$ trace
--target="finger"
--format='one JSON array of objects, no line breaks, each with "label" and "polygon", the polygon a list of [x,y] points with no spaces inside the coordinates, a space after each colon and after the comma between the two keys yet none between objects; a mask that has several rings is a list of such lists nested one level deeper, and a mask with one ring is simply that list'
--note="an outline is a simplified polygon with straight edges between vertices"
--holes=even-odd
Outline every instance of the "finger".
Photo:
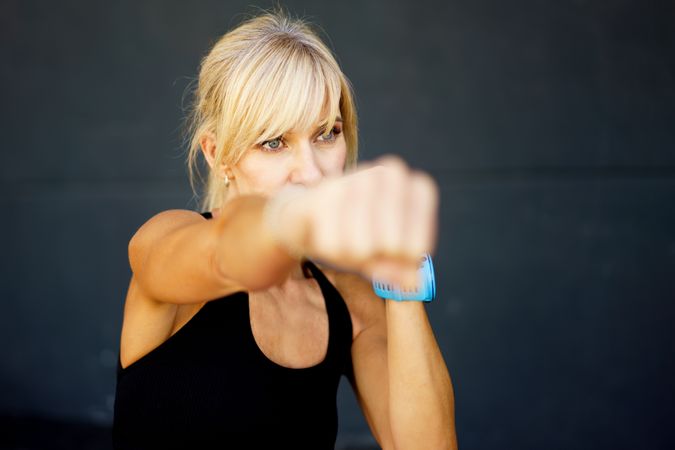
[{"label": "finger", "polygon": [[419,284],[418,266],[407,262],[405,263],[396,260],[384,258],[381,258],[371,265],[372,269],[373,279],[394,285],[400,289],[409,288],[413,288]]},{"label": "finger", "polygon": [[403,159],[398,156],[394,154],[386,154],[376,159],[373,163],[376,166],[395,168],[403,169],[407,171],[408,167],[406,163]]},{"label": "finger", "polygon": [[340,254],[340,242],[338,237],[339,215],[342,208],[340,202],[339,189],[334,185],[329,188],[322,191],[323,198],[317,200],[315,204],[315,208],[311,215],[314,219],[312,234],[313,246],[318,256],[325,258],[334,263]]},{"label": "finger", "polygon": [[378,257],[370,260],[367,267],[367,272],[369,277],[375,280],[390,284],[397,285],[401,285],[401,273],[399,263],[390,258]]},{"label": "finger", "polygon": [[346,249],[357,265],[361,265],[372,253],[373,246],[372,223],[373,212],[371,207],[373,194],[372,189],[368,189],[367,179],[354,179],[349,188],[343,218],[343,223],[341,231],[346,238]]},{"label": "finger", "polygon": [[436,243],[437,224],[438,220],[439,190],[435,182],[432,177],[425,173],[417,171],[413,173],[411,185],[409,193],[410,197],[410,213],[407,217],[406,230],[406,245],[408,254],[414,255],[418,258],[425,253],[432,253]]},{"label": "finger", "polygon": [[378,169],[386,167],[395,166],[399,166],[404,165],[407,169],[407,165],[404,160],[396,155],[388,154],[371,161],[360,162],[357,166],[345,172],[345,175],[368,172],[374,169]]},{"label": "finger", "polygon": [[408,171],[406,166],[399,160],[395,158],[388,158],[387,165],[382,167],[378,174],[378,186],[374,187],[378,190],[380,200],[373,205],[377,212],[375,225],[378,250],[385,256],[398,257],[403,256],[403,230],[408,186]]}]

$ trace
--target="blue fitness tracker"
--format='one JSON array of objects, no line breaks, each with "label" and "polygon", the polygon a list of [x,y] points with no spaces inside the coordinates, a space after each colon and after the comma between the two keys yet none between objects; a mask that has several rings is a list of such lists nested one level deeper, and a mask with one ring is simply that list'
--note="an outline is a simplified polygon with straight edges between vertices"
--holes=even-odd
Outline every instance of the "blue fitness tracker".
[{"label": "blue fitness tracker", "polygon": [[387,282],[373,279],[372,283],[375,292],[380,298],[398,301],[414,301],[431,302],[435,297],[436,290],[435,285],[435,278],[432,260],[430,254],[426,254],[420,258],[420,264],[418,270],[418,285],[413,289],[402,289],[398,286]]}]

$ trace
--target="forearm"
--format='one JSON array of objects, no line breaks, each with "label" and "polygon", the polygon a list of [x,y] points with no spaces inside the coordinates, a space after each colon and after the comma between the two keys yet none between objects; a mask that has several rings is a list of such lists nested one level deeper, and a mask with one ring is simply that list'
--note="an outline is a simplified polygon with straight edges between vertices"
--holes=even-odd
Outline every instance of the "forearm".
[{"label": "forearm", "polygon": [[250,290],[260,290],[276,284],[284,279],[298,260],[289,253],[272,235],[271,224],[266,223],[264,214],[268,199],[262,196],[254,195],[246,195],[234,199],[225,205],[216,219],[216,234],[217,238],[216,249],[214,256],[216,269],[225,277],[235,280]]},{"label": "forearm", "polygon": [[423,303],[417,302],[399,302],[388,300],[386,304],[389,387],[389,411],[392,434],[396,449],[456,449],[456,442],[454,420],[454,397],[450,377],[441,353],[433,334]]}]

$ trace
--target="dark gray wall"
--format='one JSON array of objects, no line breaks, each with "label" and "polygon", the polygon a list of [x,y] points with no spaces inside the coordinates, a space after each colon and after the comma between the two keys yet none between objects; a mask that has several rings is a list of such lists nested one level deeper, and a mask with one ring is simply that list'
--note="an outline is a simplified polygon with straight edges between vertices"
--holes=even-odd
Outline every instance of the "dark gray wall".
[{"label": "dark gray wall", "polygon": [[[455,383],[458,436],[463,449],[672,448],[675,444],[675,333],[675,3],[671,1],[525,1],[473,0],[437,2],[425,1],[322,2],[298,1],[284,3],[296,14],[306,14],[325,29],[356,92],[360,114],[362,160],[369,160],[387,152],[401,154],[412,166],[432,172],[441,187],[441,234],[435,259],[439,299],[427,309]],[[50,2],[5,0],[0,3],[0,126],[2,137],[0,243],[2,247],[0,337],[3,350],[0,371],[0,413],[11,435],[16,416],[109,425],[113,406],[114,376],[124,295],[130,277],[125,246],[136,228],[160,209],[197,207],[187,182],[180,136],[181,96],[211,43],[250,10],[249,1]],[[345,381],[340,390],[340,445],[373,442]]]}]

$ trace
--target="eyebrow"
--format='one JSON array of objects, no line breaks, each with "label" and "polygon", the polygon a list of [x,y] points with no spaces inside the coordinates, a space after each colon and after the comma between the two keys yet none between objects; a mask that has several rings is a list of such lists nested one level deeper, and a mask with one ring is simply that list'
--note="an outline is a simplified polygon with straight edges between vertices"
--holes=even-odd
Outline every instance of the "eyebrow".
[{"label": "eyebrow", "polygon": [[[342,120],[341,116],[336,116],[335,121],[336,122],[343,122],[343,118]],[[325,121],[321,123],[317,126],[317,128],[321,128],[323,126],[327,124],[327,121]]]},{"label": "eyebrow", "polygon": [[[323,121],[325,122],[319,123],[316,127],[317,131],[318,130],[326,126],[327,125],[327,121]],[[344,123],[343,122],[343,120],[341,116],[336,116],[335,121],[336,122]],[[285,133],[281,134],[283,135],[271,139],[276,139],[281,137],[289,132]],[[262,143],[267,142],[267,140],[266,140],[262,141],[259,142]]]}]

